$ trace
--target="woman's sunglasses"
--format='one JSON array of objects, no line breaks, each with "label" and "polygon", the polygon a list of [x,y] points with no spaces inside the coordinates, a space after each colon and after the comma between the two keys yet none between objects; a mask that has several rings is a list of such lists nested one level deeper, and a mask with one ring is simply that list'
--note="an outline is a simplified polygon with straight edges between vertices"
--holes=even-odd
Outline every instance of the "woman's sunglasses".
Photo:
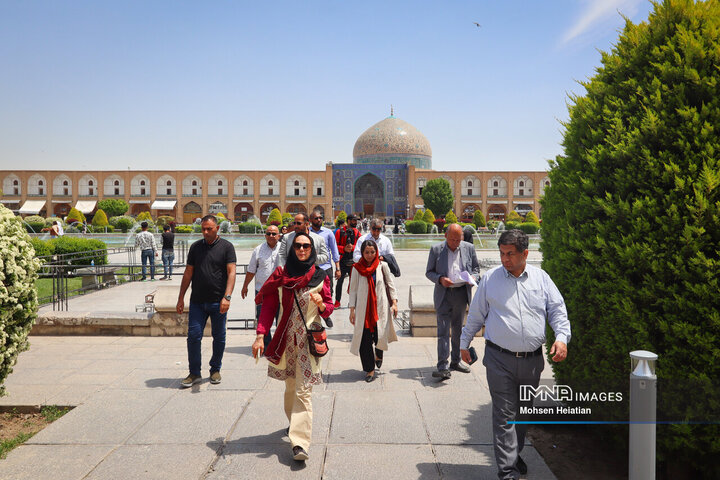
[{"label": "woman's sunglasses", "polygon": [[312,244],[308,243],[295,243],[294,242],[293,247],[295,250],[308,249],[308,250],[312,248]]}]

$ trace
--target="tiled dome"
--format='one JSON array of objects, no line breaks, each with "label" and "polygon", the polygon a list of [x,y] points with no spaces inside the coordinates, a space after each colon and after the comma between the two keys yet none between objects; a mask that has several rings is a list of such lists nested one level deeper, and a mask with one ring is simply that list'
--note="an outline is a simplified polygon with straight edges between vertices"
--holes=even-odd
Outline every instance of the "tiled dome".
[{"label": "tiled dome", "polygon": [[429,142],[423,134],[410,124],[391,115],[391,116],[377,123],[369,128],[357,139],[353,151],[354,160],[380,155],[417,155],[431,157],[432,151]]}]

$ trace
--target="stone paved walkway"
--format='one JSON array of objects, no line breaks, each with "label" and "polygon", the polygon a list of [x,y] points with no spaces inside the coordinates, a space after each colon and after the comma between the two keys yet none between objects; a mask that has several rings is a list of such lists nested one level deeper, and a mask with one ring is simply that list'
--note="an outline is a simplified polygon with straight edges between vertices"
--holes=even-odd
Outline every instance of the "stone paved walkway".
[{"label": "stone paved walkway", "polygon": [[[117,337],[31,337],[31,349],[21,354],[14,371],[5,382],[9,395],[0,399],[1,405],[72,405],[76,407],[0,461],[0,479],[253,479],[263,478],[322,479],[496,479],[491,437],[490,398],[481,361],[474,365],[470,374],[455,373],[450,380],[441,384],[431,377],[436,359],[435,340],[403,336],[390,346],[378,379],[372,383],[364,383],[359,359],[348,352],[351,328],[347,320],[348,309],[342,308],[333,317],[337,326],[330,333],[331,352],[323,362],[325,383],[313,390],[313,442],[306,465],[293,461],[284,428],[288,425],[282,409],[283,383],[267,378],[265,361],[256,364],[249,351],[254,335],[245,331],[229,330],[220,385],[211,385],[207,379],[190,389],[179,389],[179,380],[187,374],[185,338]],[[400,279],[401,308],[406,308],[408,285],[423,282],[425,252],[399,253],[404,272]],[[522,454],[529,467],[528,479],[555,479],[541,458],[529,444]],[[203,362],[209,361],[211,341],[207,338],[203,343]],[[143,294],[132,289],[151,288],[151,283],[115,288]],[[133,305],[123,293],[127,310]],[[76,301],[87,302],[94,293]],[[548,366],[543,376],[551,376]]]}]

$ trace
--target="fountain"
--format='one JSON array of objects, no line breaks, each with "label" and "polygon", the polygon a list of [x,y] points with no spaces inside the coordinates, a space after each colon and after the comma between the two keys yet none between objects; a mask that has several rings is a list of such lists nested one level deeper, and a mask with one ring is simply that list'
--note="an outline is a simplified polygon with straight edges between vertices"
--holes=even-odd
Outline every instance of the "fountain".
[{"label": "fountain", "polygon": [[[259,218],[253,214],[248,217],[247,223],[256,223],[260,225],[260,233],[264,235],[265,226],[264,226]],[[255,227],[255,229],[254,233],[257,234],[257,228],[259,227]]]},{"label": "fountain", "polygon": [[439,234],[437,225],[433,224],[430,231],[430,234]]}]

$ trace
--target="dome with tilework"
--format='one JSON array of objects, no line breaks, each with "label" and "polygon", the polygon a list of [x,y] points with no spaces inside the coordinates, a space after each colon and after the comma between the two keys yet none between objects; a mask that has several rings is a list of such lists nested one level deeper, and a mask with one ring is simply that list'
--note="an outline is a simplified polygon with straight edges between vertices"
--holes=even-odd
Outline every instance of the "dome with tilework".
[{"label": "dome with tilework", "polygon": [[419,168],[431,169],[432,152],[430,144],[426,137],[413,126],[391,114],[391,116],[377,123],[369,128],[357,139],[353,151],[353,159],[355,164],[400,163],[405,163],[414,165]]}]

